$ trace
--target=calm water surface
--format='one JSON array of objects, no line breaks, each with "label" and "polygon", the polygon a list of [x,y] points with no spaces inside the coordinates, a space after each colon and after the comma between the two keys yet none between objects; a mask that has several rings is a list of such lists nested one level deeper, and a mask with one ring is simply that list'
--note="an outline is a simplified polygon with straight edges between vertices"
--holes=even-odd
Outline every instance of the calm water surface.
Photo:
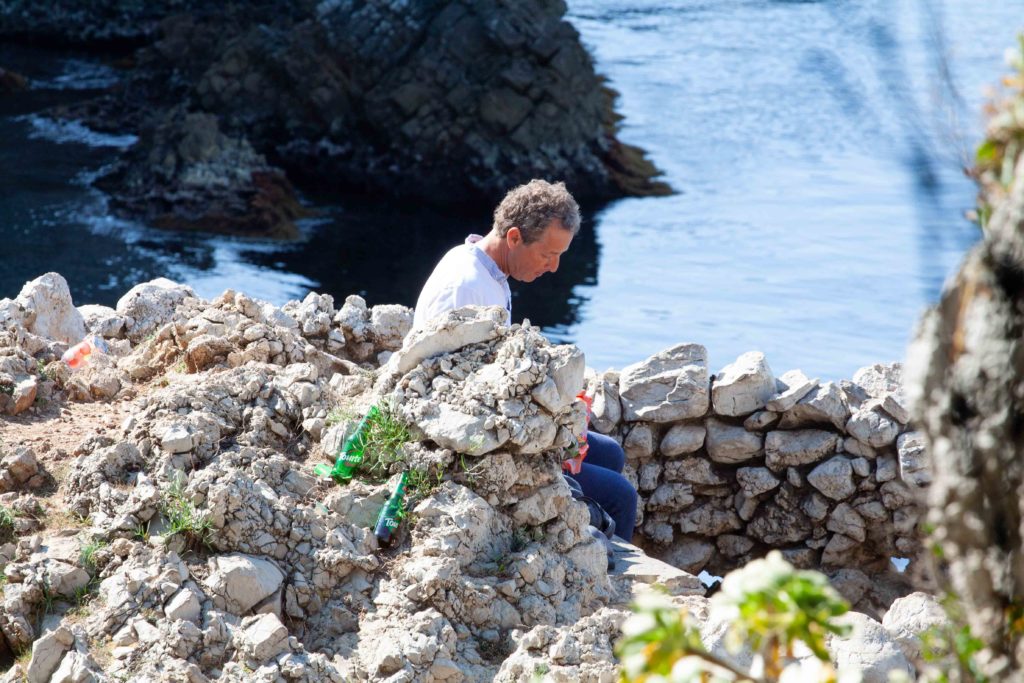
[{"label": "calm water surface", "polygon": [[[588,221],[558,273],[516,290],[515,313],[543,326],[552,337],[578,343],[596,368],[624,366],[681,340],[706,344],[714,371],[749,349],[763,350],[776,373],[797,367],[824,378],[849,377],[860,365],[901,358],[913,324],[978,234],[962,215],[973,203],[975,189],[960,171],[981,134],[984,88],[1004,72],[1003,53],[1024,25],[1024,0],[978,3],[971,0],[830,2],[569,0],[570,17],[620,97],[624,139],[648,150],[678,194],[665,198],[626,200],[588,209]],[[27,94],[0,100],[0,296],[14,296],[24,281],[50,269],[68,276],[77,303],[113,303],[130,285],[159,275],[185,281],[206,297],[231,287],[279,304],[313,289],[336,295],[362,293],[370,303],[411,303],[437,257],[468,232],[486,229],[487,215],[454,215],[334,197],[307,197],[322,213],[303,225],[304,240],[287,246],[215,237],[170,235],[111,217],[87,182],[134,140],[129,136],[103,136],[73,125],[56,125],[38,112],[117,81],[118,73],[96,57],[45,54],[0,45],[0,64],[32,76],[36,87]]]}]

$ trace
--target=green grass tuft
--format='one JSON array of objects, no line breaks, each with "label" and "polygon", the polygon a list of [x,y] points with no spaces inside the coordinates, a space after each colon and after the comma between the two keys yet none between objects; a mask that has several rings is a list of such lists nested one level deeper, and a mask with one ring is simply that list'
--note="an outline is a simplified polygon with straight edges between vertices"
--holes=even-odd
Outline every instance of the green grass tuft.
[{"label": "green grass tuft", "polygon": [[213,526],[207,513],[199,510],[185,494],[183,484],[177,480],[168,490],[165,495],[161,511],[168,523],[168,531],[170,535],[181,534],[189,548],[196,549],[209,546],[212,539]]}]

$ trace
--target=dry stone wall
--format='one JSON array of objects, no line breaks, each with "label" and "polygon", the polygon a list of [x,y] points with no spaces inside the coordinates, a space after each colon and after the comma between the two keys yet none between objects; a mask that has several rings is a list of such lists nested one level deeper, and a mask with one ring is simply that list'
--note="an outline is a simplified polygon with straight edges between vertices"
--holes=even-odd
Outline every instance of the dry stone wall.
[{"label": "dry stone wall", "polygon": [[820,382],[794,370],[776,378],[761,353],[749,352],[712,376],[704,346],[681,343],[620,371],[610,371],[588,378],[595,397],[591,428],[619,439],[627,455],[626,475],[639,490],[638,541],[650,552],[694,573],[704,569],[719,575],[777,547],[797,566],[829,569],[853,568],[871,575],[891,570],[891,557],[917,559],[922,548],[916,530],[919,517],[918,494],[930,479],[922,437],[910,427],[903,404],[900,364],[874,365],[858,370],[852,381]]}]

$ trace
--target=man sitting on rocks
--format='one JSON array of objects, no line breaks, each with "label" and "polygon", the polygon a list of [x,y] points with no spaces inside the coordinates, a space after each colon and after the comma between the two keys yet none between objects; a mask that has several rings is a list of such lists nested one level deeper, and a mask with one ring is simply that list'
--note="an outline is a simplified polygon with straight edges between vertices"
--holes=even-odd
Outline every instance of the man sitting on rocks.
[{"label": "man sitting on rocks", "polygon": [[[561,257],[568,249],[580,226],[579,207],[563,183],[553,184],[537,179],[510,191],[496,208],[491,231],[486,236],[471,235],[461,244],[448,251],[435,268],[421,291],[415,308],[414,327],[420,327],[444,312],[469,305],[502,306],[511,314],[511,293],[508,282],[509,277],[521,282],[531,282],[547,272],[556,272]],[[637,493],[621,473],[625,462],[625,455],[620,445],[609,437],[587,431],[587,450],[584,463],[567,462],[567,467],[586,495],[596,500],[614,520],[616,535],[626,540],[631,539],[635,523]]]}]

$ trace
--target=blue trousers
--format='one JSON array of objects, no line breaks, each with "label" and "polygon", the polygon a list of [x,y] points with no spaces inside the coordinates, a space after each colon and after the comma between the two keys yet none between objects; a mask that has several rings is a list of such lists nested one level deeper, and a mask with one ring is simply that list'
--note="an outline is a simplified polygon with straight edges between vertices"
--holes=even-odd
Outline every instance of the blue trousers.
[{"label": "blue trousers", "polygon": [[580,473],[571,476],[580,484],[584,494],[597,501],[615,522],[616,530],[614,534],[627,541],[631,541],[636,519],[637,492],[621,473],[625,463],[625,454],[621,446],[612,438],[589,430],[587,436],[588,450],[587,455],[583,462]]}]

